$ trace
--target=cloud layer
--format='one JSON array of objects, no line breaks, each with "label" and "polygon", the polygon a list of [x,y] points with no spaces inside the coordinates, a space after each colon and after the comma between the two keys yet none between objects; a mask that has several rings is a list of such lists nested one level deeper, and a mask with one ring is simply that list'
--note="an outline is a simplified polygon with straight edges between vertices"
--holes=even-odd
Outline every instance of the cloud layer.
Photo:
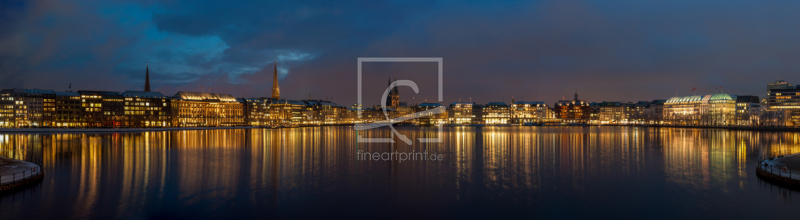
[{"label": "cloud layer", "polygon": [[[245,1],[234,3],[222,1],[2,1],[0,8],[0,62],[0,87],[46,88],[64,91],[71,82],[74,90],[141,90],[145,66],[149,64],[153,89],[169,95],[182,90],[199,91],[201,86],[239,97],[269,97],[273,64],[278,61],[282,96],[294,99],[331,99],[345,106],[356,102],[357,57],[444,57],[444,102],[473,100],[479,102],[520,100],[553,102],[576,91],[587,101],[631,101],[660,99],[689,94],[696,86],[698,94],[711,93],[720,85],[726,93],[764,96],[766,83],[779,79],[800,84],[797,61],[800,56],[799,2],[721,1],[508,1],[504,2],[426,1],[366,1],[341,3],[334,1],[301,1],[283,2]],[[401,98],[412,102],[435,101],[435,64],[365,64],[365,103],[377,104],[389,77],[415,80],[420,86],[420,95],[408,89],[401,89]]]}]

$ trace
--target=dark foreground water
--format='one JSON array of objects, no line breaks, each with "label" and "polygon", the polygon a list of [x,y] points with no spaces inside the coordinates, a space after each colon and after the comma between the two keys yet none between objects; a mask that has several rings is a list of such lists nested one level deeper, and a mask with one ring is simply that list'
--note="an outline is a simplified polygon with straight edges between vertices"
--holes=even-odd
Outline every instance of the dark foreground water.
[{"label": "dark foreground water", "polygon": [[[445,127],[441,143],[357,144],[357,133],[350,127],[319,127],[314,128],[214,130],[103,134],[0,134],[0,155],[30,161],[43,161],[47,176],[38,186],[12,194],[0,195],[0,219],[133,219],[274,218],[493,218],[643,218],[666,219],[699,218],[722,219],[762,219],[778,217],[797,219],[800,214],[800,192],[761,181],[755,174],[755,164],[761,156],[800,152],[800,135],[795,132],[768,132],[707,129],[608,127]],[[435,152],[442,155],[442,161],[359,161],[356,152]],[[401,127],[398,131],[412,138],[439,136],[435,128]],[[389,130],[361,132],[362,137],[390,136]]]}]

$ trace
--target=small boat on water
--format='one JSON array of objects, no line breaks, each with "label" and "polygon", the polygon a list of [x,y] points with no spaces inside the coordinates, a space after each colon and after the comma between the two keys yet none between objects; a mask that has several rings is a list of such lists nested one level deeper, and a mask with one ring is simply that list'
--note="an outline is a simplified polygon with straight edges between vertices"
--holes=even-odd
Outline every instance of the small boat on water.
[{"label": "small boat on water", "polygon": [[570,123],[569,126],[587,126],[587,124],[585,123]]}]

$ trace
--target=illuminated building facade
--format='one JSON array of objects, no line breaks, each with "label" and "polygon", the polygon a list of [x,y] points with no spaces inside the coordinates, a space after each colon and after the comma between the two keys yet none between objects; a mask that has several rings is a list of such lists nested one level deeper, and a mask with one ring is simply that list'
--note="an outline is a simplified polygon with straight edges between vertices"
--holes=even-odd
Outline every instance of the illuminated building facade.
[{"label": "illuminated building facade", "polygon": [[56,93],[52,90],[42,90],[42,127],[51,127],[55,126],[56,108]]},{"label": "illuminated building facade", "polygon": [[0,92],[0,127],[9,128],[18,127],[19,125],[17,119],[19,113],[19,117],[24,117],[26,120],[27,112],[20,106],[24,106],[24,98],[21,98],[19,95],[15,94],[14,89],[5,89]]},{"label": "illuminated building facade", "polygon": [[167,127],[172,126],[173,122],[172,117],[172,100],[168,97],[159,92],[137,91],[126,91],[121,93],[121,97],[116,101],[114,108],[117,109],[116,115],[123,115],[123,117],[113,117],[118,120],[112,121],[114,126],[141,127]]},{"label": "illuminated building facade", "polygon": [[476,104],[473,102],[453,102],[447,111],[450,124],[458,125],[479,124],[482,123],[474,120],[476,116],[473,111]]},{"label": "illuminated building facade", "polygon": [[99,127],[103,126],[103,122],[104,116],[102,110],[103,97],[102,96],[104,92],[98,91],[77,91],[80,95],[81,99],[81,117],[84,121],[84,127]]},{"label": "illuminated building facade", "polygon": [[245,126],[244,106],[236,100],[233,96],[228,94],[206,93],[180,91],[173,96],[170,104],[172,120],[172,126],[177,127],[200,127],[223,126]]},{"label": "illuminated building facade", "polygon": [[306,105],[311,109],[312,115],[309,122],[306,124],[323,125],[328,125],[337,124],[341,123],[341,118],[345,116],[346,108],[335,103],[329,101],[321,100],[305,100]]},{"label": "illuminated building facade", "polygon": [[629,116],[631,112],[631,106],[629,103],[611,102],[603,102],[598,104],[600,109],[599,114],[599,124],[628,124]]},{"label": "illuminated building facade", "polygon": [[760,124],[760,112],[761,106],[760,102],[759,97],[755,96],[737,96],[736,101],[736,126],[755,126]]},{"label": "illuminated building facade", "polygon": [[511,117],[511,111],[509,106],[503,102],[491,102],[482,107],[482,117],[483,123],[487,125],[504,124],[509,124]]},{"label": "illuminated building facade", "polygon": [[646,101],[640,101],[636,103],[631,103],[629,104],[628,123],[631,124],[646,124],[647,120],[647,110],[650,106],[650,103]]},{"label": "illuminated building facade", "polygon": [[708,115],[707,119],[703,124],[710,126],[731,126],[736,124],[736,103],[737,97],[736,95],[722,94],[713,94],[708,100],[709,105],[708,108]]},{"label": "illuminated building facade", "polygon": [[767,90],[766,105],[768,110],[782,111],[783,110],[789,110],[788,116],[788,126],[795,126],[800,125],[800,88],[797,87],[782,80],[779,80],[774,83],[767,84]]},{"label": "illuminated building facade", "polygon": [[667,100],[654,100],[650,102],[649,102],[647,107],[644,112],[644,123],[647,124],[661,124],[664,118],[664,105]]},{"label": "illuminated building facade", "polygon": [[249,98],[241,98],[236,100],[242,104],[244,112],[247,125],[252,126],[263,126],[268,125],[267,120],[267,114],[269,109],[269,105],[263,99]]},{"label": "illuminated building facade", "polygon": [[511,113],[511,124],[539,123],[543,119],[548,118],[548,112],[552,110],[543,102],[535,102],[515,101],[510,105]]},{"label": "illuminated building facade", "polygon": [[308,108],[307,104],[301,101],[291,100],[287,100],[275,100],[271,101],[269,109],[269,123],[272,125],[277,125],[281,126],[290,125],[298,125],[302,124],[307,117],[308,111],[307,113]]},{"label": "illuminated building facade", "polygon": [[[429,113],[425,113],[420,117],[418,119],[418,124],[425,126],[438,125],[442,125],[446,124],[448,120],[448,116],[447,111],[439,114]],[[443,106],[438,103],[422,103],[416,106],[417,112],[421,112],[434,109]]]},{"label": "illuminated building facade", "polygon": [[561,119],[563,123],[588,123],[591,113],[591,108],[587,102],[582,100],[578,100],[578,95],[576,92],[573,100],[561,100],[556,103],[553,107],[557,118]]},{"label": "illuminated building facade", "polygon": [[56,101],[54,121],[55,127],[73,128],[76,127],[84,127],[85,123],[82,118],[81,95],[76,92],[56,92],[55,97]]},{"label": "illuminated building facade", "polygon": [[726,126],[735,125],[736,117],[736,95],[722,94],[712,94],[714,95],[697,96],[675,97],[671,98],[664,103],[664,120],[668,123],[673,125],[694,126]]},{"label": "illuminated building facade", "polygon": [[55,92],[51,90],[29,89],[5,89],[0,92],[0,127],[46,127],[51,126],[53,118],[54,104],[54,100]]},{"label": "illuminated building facade", "polygon": [[698,96],[673,97],[667,100],[664,105],[663,117],[665,121],[672,125],[677,125],[690,126],[699,125],[701,112],[700,106],[703,101],[703,96]]},{"label": "illuminated building facade", "polygon": [[27,108],[28,115],[28,119],[27,126],[32,127],[46,127],[51,123],[52,117],[45,117],[45,101],[46,97],[50,102],[50,98],[54,97],[55,92],[51,90],[29,89],[25,89],[25,97]]}]

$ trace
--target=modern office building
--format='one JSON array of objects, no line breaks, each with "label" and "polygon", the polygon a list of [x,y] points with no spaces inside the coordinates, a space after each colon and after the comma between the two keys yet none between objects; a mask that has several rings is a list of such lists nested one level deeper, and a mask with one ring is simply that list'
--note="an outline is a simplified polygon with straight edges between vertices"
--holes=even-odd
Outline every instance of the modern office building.
[{"label": "modern office building", "polygon": [[767,84],[767,90],[766,104],[767,110],[781,111],[788,110],[786,117],[788,117],[788,126],[796,126],[800,125],[800,88],[799,88],[782,80],[779,80],[774,83]]}]

